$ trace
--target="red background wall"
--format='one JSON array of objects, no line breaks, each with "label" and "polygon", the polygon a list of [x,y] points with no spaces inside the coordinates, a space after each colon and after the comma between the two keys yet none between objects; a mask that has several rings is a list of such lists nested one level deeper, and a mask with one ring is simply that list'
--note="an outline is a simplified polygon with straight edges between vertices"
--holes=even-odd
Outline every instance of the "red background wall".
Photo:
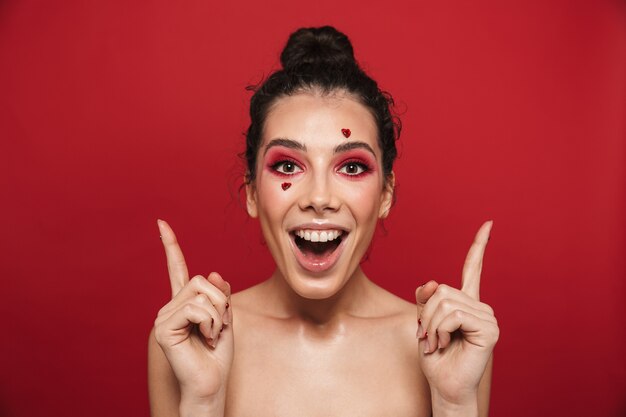
[{"label": "red background wall", "polygon": [[278,55],[289,33],[301,25],[333,24],[350,35],[360,61],[399,102],[405,124],[397,166],[398,202],[375,243],[365,269],[376,282],[409,300],[416,286],[431,278],[458,285],[462,263],[475,231],[487,218],[495,221],[483,272],[482,299],[494,306],[502,331],[497,348],[492,401],[492,416],[626,416],[625,172],[625,13],[622,1],[412,1],[376,2],[320,0],[304,3],[272,1],[245,4],[203,1],[162,2],[4,1],[0,3],[0,183],[1,189],[0,414],[9,416],[147,416],[146,338],[157,311],[169,297],[165,263],[155,222],[158,217],[168,220],[178,233],[193,274],[219,271],[239,290],[268,277],[273,267],[255,222],[247,219],[236,194],[243,170],[235,154],[241,151],[247,122],[248,84],[257,82],[278,64]]}]

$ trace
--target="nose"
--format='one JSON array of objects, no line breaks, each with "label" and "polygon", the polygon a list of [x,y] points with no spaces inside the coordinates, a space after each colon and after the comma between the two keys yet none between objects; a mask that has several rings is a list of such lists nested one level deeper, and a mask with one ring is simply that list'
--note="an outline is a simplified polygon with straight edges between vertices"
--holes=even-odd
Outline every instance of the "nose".
[{"label": "nose", "polygon": [[332,179],[325,173],[320,173],[310,177],[305,185],[303,194],[300,203],[300,208],[305,211],[312,210],[322,215],[324,212],[335,211],[339,208],[338,200]]}]

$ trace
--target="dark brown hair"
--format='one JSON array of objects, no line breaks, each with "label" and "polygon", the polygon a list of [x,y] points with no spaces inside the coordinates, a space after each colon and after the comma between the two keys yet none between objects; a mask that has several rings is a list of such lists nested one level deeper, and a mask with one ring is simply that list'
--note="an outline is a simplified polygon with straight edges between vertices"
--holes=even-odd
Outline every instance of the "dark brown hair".
[{"label": "dark brown hair", "polygon": [[378,142],[382,151],[382,162],[385,179],[391,172],[397,155],[396,142],[400,135],[401,125],[400,119],[391,112],[394,104],[391,95],[380,90],[377,83],[364,72],[355,60],[352,44],[346,35],[329,26],[315,28],[302,28],[291,34],[281,54],[282,69],[274,72],[260,85],[248,88],[254,92],[250,104],[250,125],[246,133],[246,146],[245,157],[247,166],[246,183],[254,182],[256,171],[256,158],[261,143],[264,124],[270,108],[279,98],[317,89],[327,94],[337,91],[346,91],[357,99],[370,110],[375,119],[378,130]]}]

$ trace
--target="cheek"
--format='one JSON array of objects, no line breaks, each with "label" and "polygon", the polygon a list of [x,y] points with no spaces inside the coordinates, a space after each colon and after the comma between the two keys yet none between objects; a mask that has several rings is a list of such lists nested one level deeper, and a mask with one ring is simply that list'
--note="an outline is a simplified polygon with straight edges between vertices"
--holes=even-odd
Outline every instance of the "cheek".
[{"label": "cheek", "polygon": [[338,186],[346,202],[350,207],[355,216],[363,220],[372,218],[377,220],[382,187],[377,178],[373,177],[365,181],[342,181]]},{"label": "cheek", "polygon": [[257,186],[258,206],[271,218],[282,215],[289,205],[293,203],[290,188],[294,185],[287,179],[278,179],[273,175],[262,172],[257,177]]}]

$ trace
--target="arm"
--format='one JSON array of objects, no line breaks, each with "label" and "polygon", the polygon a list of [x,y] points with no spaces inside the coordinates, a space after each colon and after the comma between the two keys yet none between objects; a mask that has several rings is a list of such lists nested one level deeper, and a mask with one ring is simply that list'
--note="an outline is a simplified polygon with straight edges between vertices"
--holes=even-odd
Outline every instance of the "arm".
[{"label": "arm", "polygon": [[489,409],[490,393],[492,378],[493,362],[493,353],[492,353],[480,382],[478,390],[478,413],[479,417],[487,417],[489,413]]},{"label": "arm", "polygon": [[181,397],[180,386],[172,369],[163,351],[156,340],[153,328],[149,335],[148,348],[148,386],[151,417],[184,417],[211,416],[222,417],[224,413],[223,407],[212,408],[205,404],[197,404],[181,403]]},{"label": "arm", "polygon": [[457,405],[452,405],[434,394],[431,399],[433,411],[435,417],[461,416],[468,417],[474,416],[481,417],[487,417],[489,412],[489,406],[491,381],[493,362],[493,354],[487,365],[478,387],[477,396],[477,401],[475,404]]},{"label": "arm", "polygon": [[156,340],[153,328],[149,335],[148,346],[148,387],[150,407],[150,415],[153,417],[179,417],[180,392],[180,388],[176,378],[165,355]]}]

